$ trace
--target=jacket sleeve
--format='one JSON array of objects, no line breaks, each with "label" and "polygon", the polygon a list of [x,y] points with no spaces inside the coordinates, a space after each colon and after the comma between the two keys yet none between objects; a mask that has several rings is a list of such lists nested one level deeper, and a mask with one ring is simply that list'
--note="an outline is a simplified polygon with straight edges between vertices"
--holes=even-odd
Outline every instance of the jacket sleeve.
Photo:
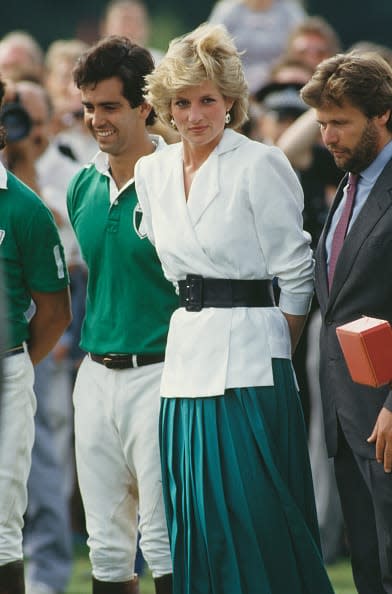
[{"label": "jacket sleeve", "polygon": [[249,196],[254,216],[257,235],[266,262],[268,274],[277,278],[281,292],[279,306],[286,314],[303,315],[308,312],[313,294],[314,280],[314,262],[310,245],[310,235],[303,230],[303,192],[297,177],[283,153],[278,148],[270,147],[252,164],[253,171],[249,171]]}]

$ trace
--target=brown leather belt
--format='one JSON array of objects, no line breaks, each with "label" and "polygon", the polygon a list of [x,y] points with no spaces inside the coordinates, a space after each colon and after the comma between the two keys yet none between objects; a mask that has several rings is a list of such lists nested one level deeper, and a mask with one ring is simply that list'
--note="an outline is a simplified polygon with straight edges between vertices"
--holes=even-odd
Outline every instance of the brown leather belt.
[{"label": "brown leather belt", "polygon": [[110,369],[121,369],[136,368],[156,363],[160,363],[164,361],[164,353],[154,354],[108,354],[102,355],[91,353],[89,353],[89,357],[95,362],[101,364]]}]

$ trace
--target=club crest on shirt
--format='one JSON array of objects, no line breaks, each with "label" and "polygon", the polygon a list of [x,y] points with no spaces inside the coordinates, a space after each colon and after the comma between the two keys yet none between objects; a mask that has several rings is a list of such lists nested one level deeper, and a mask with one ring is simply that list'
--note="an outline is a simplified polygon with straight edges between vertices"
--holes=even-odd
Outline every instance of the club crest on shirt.
[{"label": "club crest on shirt", "polygon": [[1,245],[4,239],[5,235],[5,231],[6,230],[0,229],[0,245]]},{"label": "club crest on shirt", "polygon": [[142,239],[146,238],[147,234],[143,222],[143,213],[139,203],[137,203],[133,211],[133,225],[134,229],[138,236]]}]

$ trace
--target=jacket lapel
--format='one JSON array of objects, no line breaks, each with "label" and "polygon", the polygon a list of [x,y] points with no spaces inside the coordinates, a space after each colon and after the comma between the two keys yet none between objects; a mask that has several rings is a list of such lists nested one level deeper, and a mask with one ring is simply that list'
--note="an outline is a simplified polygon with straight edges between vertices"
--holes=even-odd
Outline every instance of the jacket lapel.
[{"label": "jacket lapel", "polygon": [[342,179],[337,189],[335,198],[329,212],[322,232],[317,247],[315,257],[316,262],[315,277],[315,286],[321,310],[324,311],[326,310],[329,297],[328,274],[327,267],[326,239],[331,223],[334,214],[343,196],[343,189],[347,181],[347,174]]},{"label": "jacket lapel", "polygon": [[203,214],[221,191],[220,182],[220,157],[225,153],[233,150],[244,141],[244,137],[230,129],[226,129],[219,144],[212,152],[200,168],[194,178],[190,190],[187,203],[189,211],[189,215],[193,225],[196,226]]},{"label": "jacket lapel", "polygon": [[342,287],[346,281],[354,265],[360,249],[363,244],[366,240],[379,220],[392,205],[392,189],[391,182],[392,160],[386,166],[377,180],[350,231],[345,241],[337,263],[334,278],[329,297],[329,306],[331,306],[337,298]]},{"label": "jacket lapel", "polygon": [[207,208],[219,193],[219,161],[216,148],[199,169],[194,178],[190,190],[187,204],[191,221],[194,227],[198,222]]}]

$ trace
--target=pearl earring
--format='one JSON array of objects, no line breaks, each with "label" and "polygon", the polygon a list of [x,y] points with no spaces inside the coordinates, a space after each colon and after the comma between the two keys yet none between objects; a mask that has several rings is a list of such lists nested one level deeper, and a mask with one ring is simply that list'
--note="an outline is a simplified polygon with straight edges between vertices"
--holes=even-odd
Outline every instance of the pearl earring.
[{"label": "pearl earring", "polygon": [[225,119],[225,124],[229,124],[231,121],[231,116],[229,112],[226,112]]},{"label": "pearl earring", "polygon": [[177,129],[174,119],[175,118],[171,118],[170,122],[170,126],[171,125],[173,129]]}]

